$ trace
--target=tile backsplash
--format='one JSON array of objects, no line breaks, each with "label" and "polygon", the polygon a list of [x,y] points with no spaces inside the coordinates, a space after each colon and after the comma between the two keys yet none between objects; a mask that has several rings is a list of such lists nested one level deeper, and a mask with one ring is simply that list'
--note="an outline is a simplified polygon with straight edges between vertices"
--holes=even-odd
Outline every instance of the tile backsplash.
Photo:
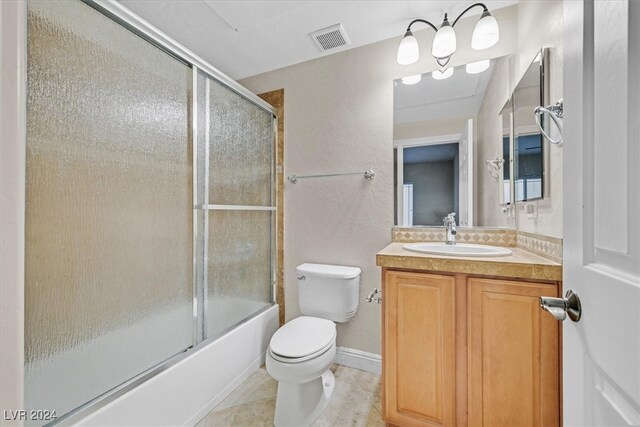
[{"label": "tile backsplash", "polygon": [[[458,242],[474,244],[484,244],[498,246],[515,247],[517,243],[517,235],[515,229],[498,228],[458,228],[456,238]],[[413,227],[409,228],[397,227],[392,228],[392,241],[397,242],[445,241],[445,227]]]},{"label": "tile backsplash", "polygon": [[517,247],[524,249],[536,254],[550,259],[561,263],[563,254],[563,239],[538,234],[530,233],[522,231],[518,231],[517,236]]},{"label": "tile backsplash", "polygon": [[[457,228],[457,241],[462,243],[479,244],[508,247],[517,247],[557,262],[562,262],[562,239],[505,228]],[[392,227],[392,242],[402,242],[445,241],[445,227]]]}]

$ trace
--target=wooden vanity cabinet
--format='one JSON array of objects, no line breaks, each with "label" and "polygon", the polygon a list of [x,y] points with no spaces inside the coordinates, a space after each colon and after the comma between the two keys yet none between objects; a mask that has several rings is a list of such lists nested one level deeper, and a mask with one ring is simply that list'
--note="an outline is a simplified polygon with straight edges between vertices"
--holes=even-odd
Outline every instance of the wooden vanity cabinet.
[{"label": "wooden vanity cabinet", "polygon": [[560,425],[559,362],[559,322],[539,307],[539,296],[557,296],[557,286],[553,285],[504,280],[468,278],[468,418],[470,426],[556,426]]},{"label": "wooden vanity cabinet", "polygon": [[509,426],[560,426],[560,410],[559,323],[539,308],[539,296],[558,296],[559,282],[540,283],[516,280],[478,277],[462,274],[412,272],[384,268],[383,277],[383,416],[388,423],[399,426]]},{"label": "wooden vanity cabinet", "polygon": [[388,271],[385,276],[383,295],[383,400],[385,419],[390,423],[405,426],[455,426],[455,279],[450,276],[394,271]]}]

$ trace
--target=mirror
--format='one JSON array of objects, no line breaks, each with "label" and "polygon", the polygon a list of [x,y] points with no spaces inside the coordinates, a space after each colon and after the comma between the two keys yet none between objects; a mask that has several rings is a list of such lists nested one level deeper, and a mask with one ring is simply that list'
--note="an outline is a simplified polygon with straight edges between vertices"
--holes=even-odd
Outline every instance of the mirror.
[{"label": "mirror", "polygon": [[507,212],[512,199],[511,168],[511,110],[505,110],[505,104],[511,93],[513,57],[509,55],[438,71],[407,77],[394,81],[394,108],[395,224],[402,227],[421,226],[443,226],[443,217],[454,211],[458,226],[477,227],[513,227],[513,220]]},{"label": "mirror", "polygon": [[510,205],[513,198],[511,180],[513,166],[512,157],[513,137],[512,133],[513,125],[513,100],[510,98],[505,104],[500,113],[502,124],[502,175],[501,173],[502,181],[500,199],[502,205]]},{"label": "mirror", "polygon": [[533,110],[538,106],[545,105],[544,87],[545,71],[547,49],[543,49],[537,55],[515,87],[513,95],[514,113],[514,177],[515,201],[518,202],[542,199],[545,194],[544,188],[546,183],[545,170],[545,147],[542,134],[536,124]]}]

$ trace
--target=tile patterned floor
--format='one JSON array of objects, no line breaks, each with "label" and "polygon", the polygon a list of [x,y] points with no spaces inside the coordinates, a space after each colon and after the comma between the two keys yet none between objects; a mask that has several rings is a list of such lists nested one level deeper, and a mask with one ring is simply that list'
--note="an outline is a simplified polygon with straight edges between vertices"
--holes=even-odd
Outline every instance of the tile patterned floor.
[{"label": "tile patterned floor", "polygon": [[[335,390],[327,407],[319,419],[315,422],[314,427],[379,427],[385,426],[381,416],[380,377],[374,374],[334,364],[331,369],[335,375],[336,383]],[[273,426],[273,421],[277,384],[262,367],[245,381],[235,390],[217,407],[198,423],[195,427],[248,427]]]}]

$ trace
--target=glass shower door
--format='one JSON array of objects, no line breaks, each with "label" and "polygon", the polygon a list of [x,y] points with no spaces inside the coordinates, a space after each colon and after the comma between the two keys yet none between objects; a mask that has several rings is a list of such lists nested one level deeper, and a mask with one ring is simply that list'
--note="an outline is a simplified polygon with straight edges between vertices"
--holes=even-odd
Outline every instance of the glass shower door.
[{"label": "glass shower door", "polygon": [[80,407],[90,411],[98,400],[115,398],[114,390],[147,372],[156,373],[174,357],[202,344],[273,304],[275,229],[274,157],[275,144],[274,117],[268,106],[227,79],[215,76],[216,70],[194,57],[180,60],[171,45],[162,48],[120,23],[80,0],[28,0],[28,63],[25,278],[25,398],[27,408],[53,410],[60,417]]},{"label": "glass shower door", "polygon": [[80,1],[28,1],[28,62],[25,293],[25,392],[27,409],[55,410],[59,417],[194,345],[192,225],[192,165],[190,137],[191,68]]},{"label": "glass shower door", "polygon": [[198,131],[199,177],[205,183],[200,201],[204,223],[202,227],[205,265],[203,274],[205,323],[204,338],[215,337],[254,314],[274,303],[272,293],[274,276],[272,255],[275,243],[273,235],[275,215],[274,170],[275,133],[273,115],[202,73],[198,75],[198,111],[202,121]]}]

